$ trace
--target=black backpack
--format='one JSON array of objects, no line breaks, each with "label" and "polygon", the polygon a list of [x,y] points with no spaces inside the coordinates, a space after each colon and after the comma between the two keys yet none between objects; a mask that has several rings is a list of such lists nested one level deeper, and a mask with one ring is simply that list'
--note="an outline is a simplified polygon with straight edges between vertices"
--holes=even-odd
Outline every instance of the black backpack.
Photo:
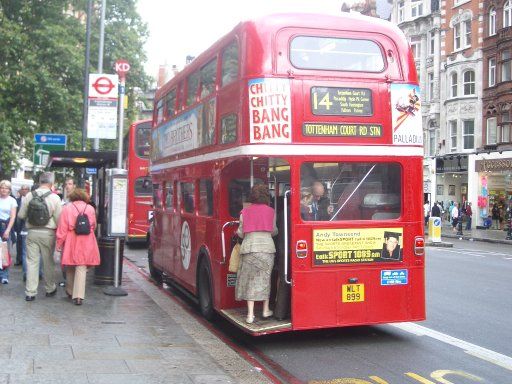
[{"label": "black backpack", "polygon": [[48,207],[46,203],[45,198],[51,194],[51,190],[39,196],[36,191],[33,192],[33,197],[28,204],[27,211],[27,220],[31,225],[36,226],[45,226],[49,221],[51,216]]},{"label": "black backpack", "polygon": [[91,228],[88,216],[84,213],[87,207],[87,204],[82,212],[80,212],[74,203],[73,205],[78,212],[79,213],[76,219],[74,231],[75,231],[76,235],[89,235],[91,232]]}]

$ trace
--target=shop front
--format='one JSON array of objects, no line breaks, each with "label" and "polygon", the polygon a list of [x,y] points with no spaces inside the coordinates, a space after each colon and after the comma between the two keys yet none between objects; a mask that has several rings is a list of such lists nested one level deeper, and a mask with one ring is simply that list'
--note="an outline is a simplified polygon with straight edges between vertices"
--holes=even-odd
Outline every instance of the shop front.
[{"label": "shop front", "polygon": [[507,157],[479,159],[475,161],[475,170],[478,175],[478,214],[482,222],[487,218],[492,219],[493,213],[493,208],[496,207],[495,212],[499,218],[499,228],[502,229],[506,226],[507,209],[512,201],[512,153]]},{"label": "shop front", "polygon": [[436,201],[442,203],[443,207],[447,208],[450,202],[458,203],[462,204],[468,200],[468,155],[450,155],[436,158]]}]

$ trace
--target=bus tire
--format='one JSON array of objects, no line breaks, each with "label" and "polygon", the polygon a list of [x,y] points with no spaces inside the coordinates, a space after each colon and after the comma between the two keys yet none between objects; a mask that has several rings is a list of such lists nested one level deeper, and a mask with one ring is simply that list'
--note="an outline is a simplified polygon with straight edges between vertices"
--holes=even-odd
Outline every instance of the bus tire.
[{"label": "bus tire", "polygon": [[211,279],[211,270],[208,262],[206,258],[207,257],[203,257],[200,262],[198,269],[198,280],[197,284],[198,288],[198,299],[200,311],[203,317],[210,321],[214,319],[215,315],[215,311],[213,305],[213,299]]},{"label": "bus tire", "polygon": [[151,278],[152,278],[155,283],[155,284],[160,285],[159,286],[163,284],[163,272],[154,266],[153,259],[153,253],[151,248],[148,248],[148,264]]}]

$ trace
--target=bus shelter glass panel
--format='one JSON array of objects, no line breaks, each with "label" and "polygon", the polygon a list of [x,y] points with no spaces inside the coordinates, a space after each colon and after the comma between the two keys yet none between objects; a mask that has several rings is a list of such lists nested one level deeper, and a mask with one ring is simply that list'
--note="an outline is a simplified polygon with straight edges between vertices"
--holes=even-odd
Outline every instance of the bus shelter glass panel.
[{"label": "bus shelter glass panel", "polygon": [[396,219],[400,217],[402,208],[401,200],[402,168],[398,163],[346,162],[308,162],[301,165],[300,215],[303,221],[333,221],[356,220],[377,220]]}]

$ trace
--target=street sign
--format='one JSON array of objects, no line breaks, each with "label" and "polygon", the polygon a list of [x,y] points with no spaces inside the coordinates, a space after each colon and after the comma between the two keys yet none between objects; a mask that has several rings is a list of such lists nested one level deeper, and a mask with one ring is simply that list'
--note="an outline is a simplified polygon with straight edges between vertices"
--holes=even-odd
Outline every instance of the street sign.
[{"label": "street sign", "polygon": [[67,135],[63,134],[38,133],[34,135],[34,151],[33,162],[35,166],[46,166],[48,162],[49,158],[50,151],[55,150],[62,150],[66,148],[67,140]]},{"label": "street sign", "polygon": [[115,62],[115,70],[118,75],[122,78],[125,78],[126,74],[128,73],[130,69],[130,65],[127,61],[123,59],[120,59]]},{"label": "street sign", "polygon": [[87,138],[108,139],[116,139],[117,135],[117,119],[118,97],[118,91],[119,79],[117,75],[99,74],[90,74],[89,79],[88,113],[87,128]]},{"label": "street sign", "polygon": [[92,168],[86,167],[86,173],[89,175],[95,175],[97,174],[97,170],[96,168]]}]

